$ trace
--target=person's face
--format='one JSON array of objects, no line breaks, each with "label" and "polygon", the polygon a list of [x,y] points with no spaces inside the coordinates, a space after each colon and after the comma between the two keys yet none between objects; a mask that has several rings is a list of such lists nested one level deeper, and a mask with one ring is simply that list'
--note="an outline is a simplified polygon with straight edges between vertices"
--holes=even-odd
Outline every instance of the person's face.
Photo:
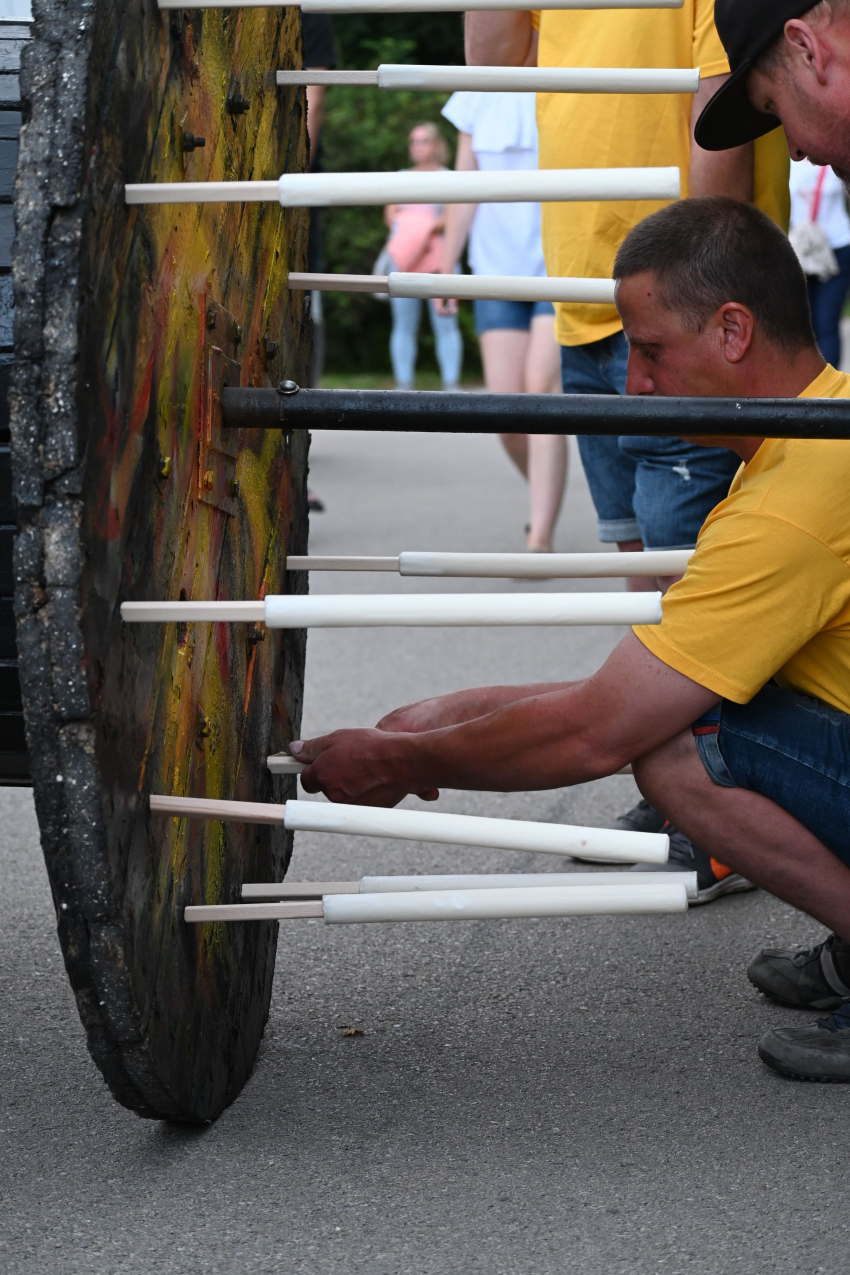
[{"label": "person's face", "polygon": [[411,160],[414,164],[423,164],[437,162],[438,141],[429,129],[421,128],[414,128],[409,137],[409,152]]},{"label": "person's face", "polygon": [[785,27],[785,56],[781,64],[769,74],[754,69],[748,77],[747,93],[755,109],[777,116],[784,126],[792,159],[798,161],[807,157],[815,164],[832,166],[841,180],[850,181],[850,65],[844,24],[834,23],[815,30],[802,20],[792,20]]},{"label": "person's face", "polygon": [[626,393],[631,395],[700,396],[720,397],[735,394],[739,382],[734,370],[748,350],[752,339],[753,319],[746,307],[733,302],[723,306],[697,331],[687,325],[683,317],[662,302],[656,278],[650,271],[621,280],[616,286],[616,302],[629,348]]}]

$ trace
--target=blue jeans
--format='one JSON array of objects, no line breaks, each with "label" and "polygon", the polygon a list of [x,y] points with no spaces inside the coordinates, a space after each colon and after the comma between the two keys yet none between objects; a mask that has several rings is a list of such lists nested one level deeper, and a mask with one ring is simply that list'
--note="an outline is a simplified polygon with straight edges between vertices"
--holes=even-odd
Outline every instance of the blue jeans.
[{"label": "blue jeans", "polygon": [[[727,495],[730,484],[740,464],[739,458],[725,448],[704,448],[680,439],[624,436],[620,438],[578,435],[578,446],[598,518],[598,536],[602,542],[618,542],[641,539],[647,549],[691,548],[708,513]],[[561,347],[562,386],[565,393],[625,394],[628,348],[622,331],[599,341],[576,347]]]},{"label": "blue jeans", "polygon": [[500,300],[484,300],[478,299],[473,304],[476,332],[478,336],[490,330],[510,330],[529,331],[532,320],[541,315],[550,315],[554,319],[554,306],[549,302],[524,302]]},{"label": "blue jeans", "polygon": [[[395,380],[400,388],[413,388],[418,350],[418,334],[421,318],[422,300],[418,298],[394,298],[390,299],[392,319],[392,329],[390,341],[390,352]],[[435,342],[437,359],[444,388],[456,387],[460,381],[463,350],[462,339],[456,315],[442,317],[436,313],[433,301],[428,301],[428,311]]]},{"label": "blue jeans", "polygon": [[711,780],[721,786],[745,788],[765,796],[792,815],[850,867],[850,716],[818,700],[768,683],[746,706],[723,700],[693,725],[696,745]]},{"label": "blue jeans", "polygon": [[840,355],[839,324],[844,303],[850,284],[850,245],[834,250],[840,270],[838,275],[824,282],[810,275],[807,279],[810,306],[816,339],[824,358],[835,367],[839,367]]}]

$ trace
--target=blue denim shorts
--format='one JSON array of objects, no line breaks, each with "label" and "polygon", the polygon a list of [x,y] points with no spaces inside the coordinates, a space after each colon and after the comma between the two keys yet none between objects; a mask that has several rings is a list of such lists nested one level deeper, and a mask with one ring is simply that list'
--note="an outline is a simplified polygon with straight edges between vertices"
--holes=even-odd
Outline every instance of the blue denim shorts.
[{"label": "blue denim shorts", "polygon": [[[727,494],[741,459],[725,448],[704,448],[677,438],[579,436],[577,442],[597,514],[599,539],[605,543],[641,539],[647,549],[692,548],[706,516]],[[561,348],[562,385],[564,393],[603,394],[625,394],[628,354],[628,346],[622,331],[587,345]]]},{"label": "blue denim shorts", "polygon": [[721,786],[745,788],[765,796],[787,811],[827,846],[842,861],[850,867],[850,716],[819,700],[768,683],[746,706],[724,700],[692,725],[697,747],[711,780]]},{"label": "blue denim shorts", "polygon": [[476,332],[479,337],[485,332],[499,329],[529,331],[532,319],[548,314],[554,318],[554,306],[549,302],[523,302],[503,300],[475,300],[473,304]]}]

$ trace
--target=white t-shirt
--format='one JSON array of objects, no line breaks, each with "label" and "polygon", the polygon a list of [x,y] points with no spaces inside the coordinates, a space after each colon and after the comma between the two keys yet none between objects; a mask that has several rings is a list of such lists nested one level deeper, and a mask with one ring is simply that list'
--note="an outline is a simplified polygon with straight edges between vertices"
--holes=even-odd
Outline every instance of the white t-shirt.
[{"label": "white t-shirt", "polygon": [[[534,93],[486,92],[456,92],[441,112],[458,130],[471,135],[473,149],[480,171],[536,170],[538,166]],[[520,202],[479,204],[470,232],[469,263],[473,273],[538,277],[546,275],[541,238],[539,203]]]},{"label": "white t-shirt", "polygon": [[[823,181],[816,220],[825,232],[833,249],[850,245],[850,217],[847,210],[847,202],[843,184],[831,169],[827,167]],[[791,202],[791,227],[811,220],[818,177],[822,169],[806,159],[791,164],[790,182]]]}]

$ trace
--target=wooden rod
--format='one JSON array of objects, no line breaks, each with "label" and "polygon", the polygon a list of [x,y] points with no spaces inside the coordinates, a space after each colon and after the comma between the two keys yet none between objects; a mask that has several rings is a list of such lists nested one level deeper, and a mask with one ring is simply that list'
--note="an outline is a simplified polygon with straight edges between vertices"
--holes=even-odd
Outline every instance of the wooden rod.
[{"label": "wooden rod", "polygon": [[285,823],[286,805],[281,804],[185,797],[181,796],[152,794],[150,798],[151,812],[168,814],[174,817],[182,817],[279,825]]},{"label": "wooden rod", "polygon": [[388,293],[388,276],[290,272],[287,279],[289,290],[322,291],[336,291],[356,293]]},{"label": "wooden rod", "polygon": [[302,86],[334,86],[338,87],[349,86],[378,87],[378,70],[341,70],[303,69],[301,70],[277,70],[276,75],[276,82],[279,87]]},{"label": "wooden rod", "polygon": [[263,901],[309,899],[319,899],[325,895],[344,893],[359,893],[361,889],[361,881],[284,882],[279,884],[247,883],[242,885],[241,896],[243,901]]},{"label": "wooden rod", "polygon": [[322,919],[324,915],[322,899],[286,902],[216,905],[191,905],[184,908],[184,921],[191,923],[276,920],[311,919]]},{"label": "wooden rod", "polygon": [[286,571],[363,571],[399,572],[399,556],[303,556],[291,555],[286,557]]},{"label": "wooden rod", "polygon": [[181,601],[169,602],[141,601],[123,603],[120,608],[121,618],[126,622],[186,622],[190,623],[215,621],[222,622],[234,622],[263,623],[265,618],[265,606],[263,601],[252,602],[248,601],[225,602],[217,601]]}]

